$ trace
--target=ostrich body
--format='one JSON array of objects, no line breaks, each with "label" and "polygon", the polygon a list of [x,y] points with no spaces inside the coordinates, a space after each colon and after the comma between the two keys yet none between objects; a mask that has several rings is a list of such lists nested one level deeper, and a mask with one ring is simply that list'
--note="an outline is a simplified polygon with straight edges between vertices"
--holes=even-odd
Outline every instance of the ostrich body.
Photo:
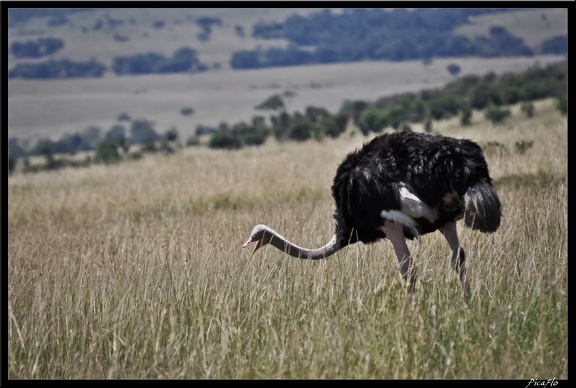
[{"label": "ostrich body", "polygon": [[412,296],[416,278],[412,259],[405,240],[413,239],[437,230],[444,235],[452,251],[451,263],[461,279],[467,301],[470,295],[465,266],[465,253],[458,240],[456,222],[463,218],[466,226],[484,232],[495,232],[500,225],[501,204],[491,182],[487,164],[480,147],[475,143],[469,140],[412,132],[400,132],[377,136],[360,149],[348,154],[338,168],[331,188],[336,207],[334,214],[336,229],[332,239],[323,247],[312,249],[299,247],[265,225],[256,225],[243,247],[256,243],[254,251],[265,245],[270,244],[290,255],[302,259],[324,259],[348,245],[359,241],[368,244],[386,238],[391,241],[400,265],[401,275],[408,284],[408,292]]}]

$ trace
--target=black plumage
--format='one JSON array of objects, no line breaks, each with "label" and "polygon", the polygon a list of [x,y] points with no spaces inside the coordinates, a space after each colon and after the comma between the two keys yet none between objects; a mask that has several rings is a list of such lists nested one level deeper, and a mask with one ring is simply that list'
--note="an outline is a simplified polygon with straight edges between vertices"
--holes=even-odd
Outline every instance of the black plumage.
[{"label": "black plumage", "polygon": [[[432,209],[438,209],[437,219],[432,222],[423,217],[416,218],[418,233],[423,235],[434,231],[448,222],[462,218],[465,204],[464,197],[469,188],[486,187],[494,202],[494,209],[488,212],[482,212],[483,217],[477,220],[476,228],[485,231],[496,231],[500,222],[500,202],[492,187],[487,164],[480,147],[470,140],[413,132],[399,132],[376,137],[360,149],[349,154],[338,167],[332,186],[332,193],[336,206],[335,216],[342,245],[357,242],[370,243],[386,237],[379,228],[382,224],[381,210],[401,210],[401,200],[399,190],[404,185],[417,197]],[[410,239],[416,237],[409,230],[405,230],[405,236]],[[445,195],[450,195],[450,202],[444,201]]]},{"label": "black plumage", "polygon": [[402,277],[409,283],[409,293],[413,293],[415,278],[413,261],[404,239],[413,239],[437,230],[445,236],[452,251],[452,265],[459,275],[468,298],[470,294],[465,267],[465,254],[459,243],[455,223],[463,218],[466,226],[484,232],[494,232],[499,228],[501,217],[501,203],[493,186],[486,161],[480,147],[470,140],[413,132],[399,132],[377,136],[359,149],[347,155],[338,167],[331,188],[336,208],[334,214],[336,230],[330,242],[321,248],[307,249],[295,245],[265,225],[256,225],[244,247],[256,241],[255,251],[264,245],[270,244],[295,257],[314,260],[326,258],[346,246],[356,242],[371,243],[386,238],[391,241],[400,264]]}]

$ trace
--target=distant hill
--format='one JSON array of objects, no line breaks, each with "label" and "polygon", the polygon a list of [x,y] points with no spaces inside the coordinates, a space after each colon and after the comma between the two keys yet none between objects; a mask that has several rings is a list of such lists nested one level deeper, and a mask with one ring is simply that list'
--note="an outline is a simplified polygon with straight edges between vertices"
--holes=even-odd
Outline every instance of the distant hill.
[{"label": "distant hill", "polygon": [[[62,42],[62,49],[32,59],[23,57],[10,49],[9,70],[25,63],[27,71],[12,73],[25,78],[35,70],[29,66],[50,60],[52,71],[43,70],[47,77],[79,75],[56,67],[63,61],[96,61],[110,72],[117,72],[116,62],[153,54],[156,62],[147,67],[149,73],[166,73],[168,68],[177,73],[227,68],[244,69],[311,64],[350,62],[364,60],[406,60],[454,57],[472,57],[528,56],[547,54],[562,55],[567,53],[567,9],[381,9],[212,9],[196,8],[168,9],[124,8],[120,9],[64,8],[60,9],[9,9],[9,47],[31,47],[41,39],[51,38]],[[181,49],[193,50],[194,62],[165,65]],[[86,65],[88,77],[102,73]]]},{"label": "distant hill", "polygon": [[[363,12],[330,8],[330,12],[317,8],[213,8],[22,9],[12,10],[9,18],[7,67],[13,76],[8,83],[8,134],[24,139],[49,137],[53,139],[98,127],[103,133],[118,124],[117,117],[126,117],[153,122],[159,134],[176,127],[183,139],[205,128],[219,128],[224,123],[251,122],[257,115],[269,119],[270,113],[255,108],[272,96],[289,92],[286,108],[288,113],[304,112],[311,106],[324,108],[332,113],[340,110],[347,102],[356,100],[373,101],[396,94],[439,88],[456,79],[472,75],[514,73],[564,60],[566,55],[539,55],[545,44],[566,49],[567,9],[484,10],[466,15],[468,23],[457,12],[453,24],[445,23],[453,42],[489,42],[495,34],[513,44],[504,46],[531,50],[535,56],[507,56],[483,58],[476,56],[440,58],[433,55],[411,60],[387,60],[375,59],[300,65],[234,69],[231,62],[235,52],[273,53],[292,61],[288,50],[328,53],[321,44],[322,31],[293,37],[289,24],[298,21],[306,25],[316,20],[331,19],[346,23],[346,15],[360,21]],[[347,43],[369,41],[373,30],[362,27],[351,37],[351,30],[341,34]],[[389,48],[403,48],[380,29],[377,35]],[[378,10],[363,13],[367,22],[372,17],[386,18],[388,14]],[[280,26],[273,35],[263,36],[266,26]],[[427,15],[394,10],[394,16]],[[399,39],[411,39],[408,34],[396,33]],[[327,33],[325,39],[334,41],[334,34]],[[430,16],[425,22],[434,25]],[[336,54],[347,54],[339,48]],[[310,42],[296,39],[317,39]]]}]

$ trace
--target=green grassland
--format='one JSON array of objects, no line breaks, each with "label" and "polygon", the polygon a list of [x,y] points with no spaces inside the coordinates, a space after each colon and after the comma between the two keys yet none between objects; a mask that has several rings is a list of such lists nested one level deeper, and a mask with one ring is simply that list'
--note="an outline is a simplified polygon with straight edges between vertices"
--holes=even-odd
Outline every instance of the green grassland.
[{"label": "green grassland", "polygon": [[[226,152],[196,146],[168,156],[147,155],[143,159],[112,166],[94,165],[87,168],[12,175],[8,182],[8,379],[83,379],[87,378],[138,379],[248,379],[273,378],[388,379],[564,379],[568,377],[567,224],[567,121],[548,99],[535,104],[535,118],[528,119],[514,106],[510,120],[495,127],[474,111],[471,127],[461,128],[457,119],[433,123],[434,132],[476,140],[483,148],[504,209],[500,230],[487,236],[459,225],[460,240],[467,253],[472,296],[469,307],[465,303],[461,286],[449,263],[450,250],[440,233],[425,235],[420,242],[409,242],[419,273],[415,299],[409,304],[391,243],[385,241],[371,245],[354,244],[325,261],[299,261],[267,246],[253,255],[241,247],[255,223],[266,223],[300,245],[310,247],[323,245],[333,233],[331,182],[338,164],[347,153],[369,140],[352,128],[338,139],[281,144],[271,139],[261,147]],[[518,145],[532,142],[531,148]]]}]

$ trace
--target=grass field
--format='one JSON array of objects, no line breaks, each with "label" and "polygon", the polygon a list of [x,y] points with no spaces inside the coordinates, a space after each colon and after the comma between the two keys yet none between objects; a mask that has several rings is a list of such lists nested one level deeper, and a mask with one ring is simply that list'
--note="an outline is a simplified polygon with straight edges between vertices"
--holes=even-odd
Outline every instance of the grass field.
[{"label": "grass field", "polygon": [[[141,160],[108,167],[95,165],[88,168],[13,175],[8,180],[8,379],[83,379],[87,378],[138,379],[247,379],[274,378],[395,379],[566,379],[568,375],[567,270],[567,120],[554,109],[552,100],[537,102],[535,119],[526,120],[515,106],[511,120],[495,128],[475,112],[472,126],[462,129],[456,120],[434,123],[434,132],[476,140],[483,148],[504,209],[501,228],[487,236],[459,226],[460,240],[467,253],[472,295],[470,307],[465,305],[461,285],[449,265],[450,248],[439,233],[424,236],[421,243],[409,242],[420,274],[413,303],[408,304],[392,246],[387,240],[370,246],[355,244],[320,262],[299,261],[269,247],[254,253],[240,248],[255,223],[266,223],[300,245],[308,247],[324,245],[333,233],[331,183],[337,165],[347,153],[369,139],[351,131],[338,139],[316,142],[279,144],[271,139],[262,147],[222,152],[197,146],[170,156],[147,156]],[[517,144],[532,141],[533,145],[523,152]]]}]

